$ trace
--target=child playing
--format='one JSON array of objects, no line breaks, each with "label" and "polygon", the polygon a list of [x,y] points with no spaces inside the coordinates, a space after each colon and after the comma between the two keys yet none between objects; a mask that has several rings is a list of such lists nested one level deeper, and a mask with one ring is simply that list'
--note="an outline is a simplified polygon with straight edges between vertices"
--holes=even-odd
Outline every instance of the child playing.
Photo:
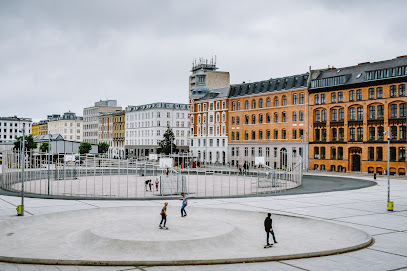
[{"label": "child playing", "polygon": [[158,191],[159,183],[158,179],[157,177],[155,181],[156,191]]},{"label": "child playing", "polygon": [[[165,202],[163,207],[161,213],[160,213],[162,218],[160,223],[159,226],[160,229],[169,229],[166,226],[166,216],[167,218],[166,210],[168,203],[169,202]],[[163,222],[163,227],[162,225]]]}]

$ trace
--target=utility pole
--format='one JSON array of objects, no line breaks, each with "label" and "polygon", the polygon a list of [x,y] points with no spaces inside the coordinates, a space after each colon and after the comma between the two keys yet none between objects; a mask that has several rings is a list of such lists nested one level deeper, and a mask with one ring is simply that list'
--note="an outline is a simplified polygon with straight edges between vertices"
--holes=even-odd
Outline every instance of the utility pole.
[{"label": "utility pole", "polygon": [[21,216],[24,216],[24,184],[25,172],[24,174],[25,168],[25,124],[23,121],[23,128],[22,135],[23,133],[22,142],[21,156],[22,172],[22,184],[21,201]]},{"label": "utility pole", "polygon": [[48,134],[49,137],[48,142],[48,195],[50,195],[50,150],[51,134]]},{"label": "utility pole", "polygon": [[388,185],[387,186],[388,190],[387,200],[387,210],[389,211],[393,211],[393,202],[390,201],[390,139],[391,141],[390,127],[388,127],[387,136],[388,134],[388,146],[387,151],[388,155],[387,168]]}]

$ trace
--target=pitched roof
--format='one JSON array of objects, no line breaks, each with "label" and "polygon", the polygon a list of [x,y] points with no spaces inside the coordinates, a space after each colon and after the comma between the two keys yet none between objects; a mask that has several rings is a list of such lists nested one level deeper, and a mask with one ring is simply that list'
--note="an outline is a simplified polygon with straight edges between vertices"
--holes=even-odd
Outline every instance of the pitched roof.
[{"label": "pitched roof", "polygon": [[209,91],[205,96],[201,98],[196,100],[197,101],[208,100],[222,98],[227,98],[229,94],[230,87],[226,87],[224,88],[214,89]]}]

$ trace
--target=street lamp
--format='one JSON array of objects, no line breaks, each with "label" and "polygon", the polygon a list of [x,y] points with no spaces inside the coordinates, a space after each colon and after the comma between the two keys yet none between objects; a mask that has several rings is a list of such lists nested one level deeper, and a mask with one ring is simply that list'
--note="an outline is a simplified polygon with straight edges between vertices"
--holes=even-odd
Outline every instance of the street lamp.
[{"label": "street lamp", "polygon": [[23,122],[22,140],[21,157],[22,178],[22,183],[21,198],[21,202],[20,211],[19,215],[24,216],[24,184],[25,172],[24,174],[25,166],[25,123]]},{"label": "street lamp", "polygon": [[387,134],[388,149],[387,151],[388,155],[387,168],[387,178],[388,182],[387,187],[387,210],[389,211],[393,211],[394,205],[394,203],[390,201],[390,138],[391,140],[390,133],[390,127],[388,127],[388,131],[385,131],[384,134]]},{"label": "street lamp", "polygon": [[49,138],[48,139],[48,188],[47,191],[49,196],[50,194],[50,148],[51,138],[51,134],[48,134]]}]

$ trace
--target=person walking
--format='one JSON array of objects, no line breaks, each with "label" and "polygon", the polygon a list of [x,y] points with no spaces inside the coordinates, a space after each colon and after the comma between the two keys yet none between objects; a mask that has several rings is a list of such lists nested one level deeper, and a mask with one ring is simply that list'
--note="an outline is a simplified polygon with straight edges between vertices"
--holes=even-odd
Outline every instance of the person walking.
[{"label": "person walking", "polygon": [[161,229],[165,228],[163,229],[169,229],[166,226],[167,216],[166,211],[168,204],[168,202],[165,202],[161,212],[160,214],[161,216],[161,221],[159,225],[159,228]]},{"label": "person walking", "polygon": [[272,246],[273,244],[270,244],[269,241],[269,234],[271,234],[273,238],[274,244],[275,244],[278,243],[275,238],[275,236],[274,232],[272,228],[272,224],[271,213],[268,213],[268,215],[265,220],[264,223],[264,225],[267,237],[267,246],[266,244],[265,248]]},{"label": "person walking", "polygon": [[152,180],[150,179],[148,184],[149,186],[150,192],[152,192],[152,188],[153,184],[152,185]]},{"label": "person walking", "polygon": [[181,217],[183,217],[187,216],[186,210],[185,209],[188,204],[188,199],[190,198],[194,198],[190,196],[187,196],[183,193],[181,193],[182,198],[180,198],[178,199],[183,201],[181,209]]},{"label": "person walking", "polygon": [[157,177],[155,181],[156,191],[158,191],[159,183],[159,181]]}]

